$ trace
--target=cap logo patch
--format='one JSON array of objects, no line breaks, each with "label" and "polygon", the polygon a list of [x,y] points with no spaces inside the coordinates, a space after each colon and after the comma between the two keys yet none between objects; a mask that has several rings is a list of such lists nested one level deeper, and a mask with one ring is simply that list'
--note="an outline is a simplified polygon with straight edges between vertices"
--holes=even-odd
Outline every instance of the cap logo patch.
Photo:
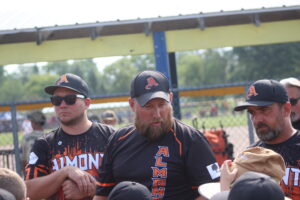
[{"label": "cap logo patch", "polygon": [[146,90],[148,90],[152,88],[154,86],[158,86],[159,85],[155,80],[153,77],[149,77],[148,79],[147,77],[147,85],[145,87]]},{"label": "cap logo patch", "polygon": [[63,74],[57,82],[57,84],[64,83],[62,82],[68,83],[69,81],[67,79],[67,75],[65,74],[64,76]]},{"label": "cap logo patch", "polygon": [[248,99],[252,96],[257,96],[258,94],[256,91],[254,86],[251,86],[249,89],[248,95]]}]

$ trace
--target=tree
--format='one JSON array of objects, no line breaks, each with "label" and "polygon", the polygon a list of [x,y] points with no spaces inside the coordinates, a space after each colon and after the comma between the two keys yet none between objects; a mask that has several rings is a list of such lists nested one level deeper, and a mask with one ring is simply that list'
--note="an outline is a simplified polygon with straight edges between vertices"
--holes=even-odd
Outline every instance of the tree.
[{"label": "tree", "polygon": [[296,43],[289,43],[268,45],[254,46],[242,47],[234,48],[233,53],[237,58],[238,62],[233,72],[235,77],[236,77],[236,81],[243,81],[247,80],[249,81],[266,78],[280,79],[285,77],[294,76],[299,76],[300,70],[300,56],[300,42]]}]

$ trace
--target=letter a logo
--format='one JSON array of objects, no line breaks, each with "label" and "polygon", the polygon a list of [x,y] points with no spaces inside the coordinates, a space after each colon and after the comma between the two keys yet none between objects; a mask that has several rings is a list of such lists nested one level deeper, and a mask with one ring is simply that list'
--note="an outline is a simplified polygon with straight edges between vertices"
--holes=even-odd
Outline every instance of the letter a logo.
[{"label": "letter a logo", "polygon": [[254,86],[251,86],[249,89],[248,94],[248,98],[247,96],[248,100],[251,96],[257,96],[258,94],[256,91]]},{"label": "letter a logo", "polygon": [[57,82],[57,84],[63,83],[63,82],[67,83],[68,82],[66,74],[64,76],[63,74]]},{"label": "letter a logo", "polygon": [[146,90],[148,90],[152,88],[154,86],[158,86],[158,84],[153,77],[149,77],[148,79],[147,77],[147,85],[145,87]]}]

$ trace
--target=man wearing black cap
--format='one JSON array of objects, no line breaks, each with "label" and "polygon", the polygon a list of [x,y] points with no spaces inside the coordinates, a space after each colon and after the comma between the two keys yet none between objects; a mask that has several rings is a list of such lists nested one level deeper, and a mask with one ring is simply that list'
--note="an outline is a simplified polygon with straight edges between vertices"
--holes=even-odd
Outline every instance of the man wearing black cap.
[{"label": "man wearing black cap", "polygon": [[30,154],[29,163],[26,168],[25,178],[28,189],[28,195],[32,200],[37,199],[45,199],[51,197],[55,199],[91,199],[95,193],[95,178],[99,176],[98,169],[102,161],[103,153],[109,137],[114,131],[110,126],[91,122],[87,116],[87,110],[91,103],[87,83],[78,76],[73,74],[64,74],[56,81],[55,85],[46,87],[45,91],[52,96],[50,98],[55,110],[58,119],[60,123],[60,127],[37,140],[33,146]]},{"label": "man wearing black cap", "polygon": [[249,87],[246,99],[246,102],[239,105],[234,108],[235,111],[240,111],[246,109],[249,113],[257,135],[260,140],[250,146],[261,146],[272,150],[280,154],[284,158],[286,165],[286,173],[280,184],[284,191],[286,196],[296,200],[300,199],[299,174],[300,176],[300,133],[293,128],[290,120],[291,108],[291,104],[289,101],[287,93],[283,85],[277,81],[263,79],[265,80],[259,80],[255,82]]},{"label": "man wearing black cap", "polygon": [[104,155],[103,162],[100,172],[100,179],[97,183],[97,191],[94,200],[106,199],[110,192],[117,183],[124,181],[134,181],[145,185],[151,192],[152,199],[164,199],[181,200],[198,198],[197,188],[200,184],[219,180],[219,174],[218,165],[207,141],[199,131],[173,118],[172,113],[172,94],[169,89],[169,81],[162,73],[155,71],[143,71],[136,76],[131,84],[131,97],[129,100],[130,107],[135,114],[135,124],[121,129],[114,134],[109,143]]},{"label": "man wearing black cap", "polygon": [[283,79],[279,82],[282,83],[284,85],[287,91],[289,98],[289,100],[292,106],[291,111],[291,118],[292,124],[294,128],[300,130],[300,89],[300,82],[298,79],[291,77],[289,78]]}]

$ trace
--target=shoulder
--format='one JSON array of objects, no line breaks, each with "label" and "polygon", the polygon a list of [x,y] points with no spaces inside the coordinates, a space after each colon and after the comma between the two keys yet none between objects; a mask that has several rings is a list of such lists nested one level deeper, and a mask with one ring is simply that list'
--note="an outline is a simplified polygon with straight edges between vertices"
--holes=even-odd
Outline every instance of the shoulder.
[{"label": "shoulder", "polygon": [[133,134],[135,130],[136,130],[134,125],[130,125],[126,126],[122,128],[121,128],[114,133],[112,140],[124,140],[125,138],[129,138],[129,136]]},{"label": "shoulder", "polygon": [[106,137],[108,138],[109,137],[113,134],[115,133],[115,129],[111,126],[105,124],[99,123],[97,123],[93,122],[92,128],[94,132],[101,134]]},{"label": "shoulder", "polygon": [[174,127],[173,125],[175,133],[179,136],[186,137],[203,137],[203,134],[198,130],[193,127],[182,122],[176,119],[174,121]]}]

